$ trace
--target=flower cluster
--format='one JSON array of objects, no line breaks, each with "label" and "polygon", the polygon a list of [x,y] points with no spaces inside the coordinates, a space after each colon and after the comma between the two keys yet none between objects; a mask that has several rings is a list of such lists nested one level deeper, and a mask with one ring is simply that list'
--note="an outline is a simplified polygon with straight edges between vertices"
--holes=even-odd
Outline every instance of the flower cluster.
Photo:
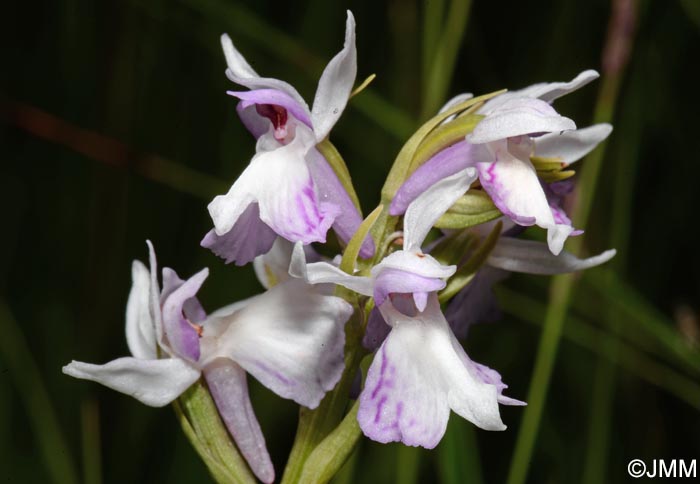
[{"label": "flower cluster", "polygon": [[[221,38],[230,80],[246,89],[227,93],[237,99],[237,115],[256,140],[256,154],[226,194],[215,197],[208,207],[213,225],[200,244],[225,260],[241,266],[252,262],[265,293],[206,314],[196,295],[208,275],[207,268],[184,281],[166,267],[159,282],[155,251],[148,241],[150,268],[135,260],[132,269],[133,284],[126,308],[126,338],[131,355],[99,366],[75,361],[63,368],[71,376],[98,382],[157,408],[172,402],[203,377],[222,419],[254,474],[265,483],[273,482],[275,473],[248,395],[246,372],[280,396],[313,410],[346,373],[352,375],[358,368],[345,368],[346,339],[345,327],[354,313],[363,336],[361,350],[373,358],[359,393],[357,419],[362,432],[373,440],[434,448],[444,435],[451,410],[485,430],[504,430],[499,405],[525,405],[503,394],[506,387],[497,371],[470,359],[460,342],[471,324],[492,319],[497,310],[491,287],[511,272],[555,274],[591,268],[614,257],[614,249],[583,260],[563,250],[567,237],[579,234],[562,208],[572,188],[570,167],[609,135],[611,126],[603,124],[581,129],[554,109],[551,102],[597,78],[595,71],[585,71],[568,83],[537,84],[520,90],[477,98],[465,93],[449,101],[421,133],[414,150],[396,160],[405,172],[397,186],[383,191],[381,217],[364,222],[343,162],[327,156],[328,135],[349,102],[357,71],[354,17],[348,12],[344,46],[322,73],[311,109],[291,84],[258,75],[225,35]],[[333,259],[319,255],[312,244],[324,244],[331,228],[346,251]],[[546,243],[517,237],[532,224],[547,230]]]}]

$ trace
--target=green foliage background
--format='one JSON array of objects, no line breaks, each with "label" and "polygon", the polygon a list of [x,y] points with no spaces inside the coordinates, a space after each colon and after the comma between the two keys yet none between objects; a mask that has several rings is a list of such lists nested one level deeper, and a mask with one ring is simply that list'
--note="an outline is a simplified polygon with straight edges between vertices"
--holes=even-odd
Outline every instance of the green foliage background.
[{"label": "green foliage background", "polygon": [[[122,324],[133,258],[146,259],[145,238],[153,240],[162,263],[187,276],[207,265],[212,271],[201,295],[208,310],[260,291],[251,269],[225,266],[198,243],[211,224],[205,205],[241,172],[255,145],[236,117],[217,37],[227,31],[258,72],[290,81],[310,101],[323,65],[341,47],[346,7],[352,9],[357,20],[359,79],[377,73],[373,86],[354,100],[331,136],[348,163],[365,211],[375,206],[383,179],[402,143],[429,113],[459,91],[482,93],[544,81],[568,80],[584,68],[599,68],[611,8],[609,1],[456,2],[467,8],[464,35],[441,29],[446,49],[426,29],[426,18],[451,1],[305,1],[294,2],[211,0],[49,0],[7,3],[0,18],[0,211],[0,477],[3,482],[109,483],[204,482],[210,477],[177,426],[171,409],[151,409],[108,389],[61,375],[61,366],[72,359],[101,363],[127,353]],[[631,458],[700,458],[700,355],[698,351],[700,268],[697,246],[700,166],[697,153],[700,1],[651,0],[640,2],[635,42],[613,111],[614,130],[606,151],[585,242],[589,253],[616,245],[619,257],[608,269],[587,272],[574,292],[531,465],[528,483],[627,482],[626,464]],[[505,407],[502,412],[509,429],[501,433],[479,432],[455,417],[440,448],[432,452],[363,441],[337,482],[505,482],[523,410]],[[474,327],[466,346],[473,358],[499,370],[515,398],[527,398],[548,292],[547,278],[512,277],[499,294],[505,312],[502,322]],[[253,382],[253,401],[280,476],[296,425],[296,408]],[[600,81],[557,102],[557,109],[583,126],[592,122]],[[454,73],[430,70],[436,65],[453,65]]]}]

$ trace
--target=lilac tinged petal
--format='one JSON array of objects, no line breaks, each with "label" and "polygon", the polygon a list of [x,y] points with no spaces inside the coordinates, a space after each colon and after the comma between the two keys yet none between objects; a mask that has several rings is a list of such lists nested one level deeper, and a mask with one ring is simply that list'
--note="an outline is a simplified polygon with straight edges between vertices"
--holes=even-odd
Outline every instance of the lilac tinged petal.
[{"label": "lilac tinged petal", "polygon": [[470,360],[461,346],[456,351],[461,351],[465,358],[465,365],[469,367],[474,375],[482,382],[496,387],[498,394],[498,402],[503,405],[516,406],[522,406],[527,405],[525,402],[502,395],[503,391],[509,387],[504,383],[503,383],[501,375],[496,371],[482,364]]},{"label": "lilac tinged petal", "polygon": [[213,229],[206,234],[200,245],[211,250],[218,256],[224,259],[227,264],[233,262],[238,266],[242,266],[252,261],[256,257],[269,251],[277,237],[276,233],[260,220],[258,203],[251,203],[243,212],[229,231],[222,235],[217,235]]},{"label": "lilac tinged petal", "polygon": [[[186,282],[180,278],[175,271],[170,268],[165,267],[162,272],[163,274],[163,287],[160,300],[162,306],[171,294],[183,285]],[[182,307],[182,312],[187,319],[193,323],[199,323],[205,320],[207,315],[201,304],[196,297],[191,297],[185,301]]]},{"label": "lilac tinged petal", "polygon": [[228,67],[226,74],[231,81],[251,89],[275,89],[286,93],[308,112],[308,107],[305,101],[299,94],[294,87],[283,81],[271,78],[265,78],[261,77],[255,72],[236,48],[227,34],[221,36],[221,42]]},{"label": "lilac tinged petal", "polygon": [[500,318],[500,311],[493,290],[494,285],[507,277],[508,272],[484,265],[474,277],[450,302],[445,311],[445,316],[456,337],[460,339],[466,338],[469,329],[473,324],[494,322]]},{"label": "lilac tinged petal", "polygon": [[97,365],[74,361],[63,367],[63,373],[73,377],[93,381],[125,394],[130,395],[148,406],[161,407],[170,403],[182,393],[199,378],[200,372],[181,359],[177,358],[153,360],[125,357],[108,362],[103,365]]},{"label": "lilac tinged petal", "polygon": [[498,143],[488,145],[493,154],[493,162],[481,162],[477,164],[480,180],[483,187],[491,197],[495,205],[507,216],[520,225],[526,226],[535,224],[548,230],[548,240],[551,251],[556,255],[562,250],[564,242],[574,229],[568,224],[557,224],[555,220],[544,190],[541,185],[536,172],[529,159],[522,159],[515,156],[509,151],[509,146],[514,143],[502,141]]},{"label": "lilac tinged petal", "polygon": [[469,167],[434,184],[411,202],[406,211],[404,218],[404,250],[411,251],[420,250],[422,243],[433,225],[469,188],[477,177],[477,169]]},{"label": "lilac tinged petal", "polygon": [[[307,164],[317,190],[318,196],[321,201],[338,206],[341,212],[335,219],[332,227],[342,241],[348,243],[357,230],[362,221],[362,217],[333,170],[326,160],[316,148],[311,148],[306,157]],[[375,247],[371,235],[368,234],[360,250],[360,257],[369,259],[374,253]]]},{"label": "lilac tinged petal", "polygon": [[544,135],[535,139],[535,155],[547,158],[559,158],[564,164],[568,165],[582,158],[590,152],[600,143],[606,139],[612,131],[612,125],[605,123],[591,126],[586,128],[558,133],[552,133]]},{"label": "lilac tinged petal", "polygon": [[478,123],[472,132],[466,136],[466,140],[473,144],[480,144],[528,134],[556,132],[576,129],[575,123],[570,119],[559,115],[547,102],[526,97],[519,97],[509,99],[501,104],[497,109],[487,113],[486,117]]},{"label": "lilac tinged petal", "polygon": [[354,84],[357,69],[355,39],[355,21],[352,14],[348,9],[347,16],[344,48],[328,63],[319,81],[314,100],[311,117],[316,138],[319,142],[327,136],[345,108]]},{"label": "lilac tinged petal", "polygon": [[240,109],[245,109],[252,106],[259,105],[275,105],[283,107],[297,119],[311,128],[312,126],[307,109],[300,105],[295,99],[285,92],[273,89],[258,89],[249,91],[227,91],[228,94],[241,100]]},{"label": "lilac tinged petal", "polygon": [[271,124],[268,118],[261,116],[257,111],[255,106],[250,106],[244,107],[240,101],[235,108],[241,121],[248,131],[252,134],[256,140],[268,132]]},{"label": "lilac tinged petal", "polygon": [[544,83],[536,84],[515,92],[518,94],[530,97],[537,98],[549,103],[569,93],[579,89],[589,83],[598,78],[599,74],[594,70],[586,70],[577,75],[574,79],[568,82],[562,82]]},{"label": "lilac tinged petal", "polygon": [[221,322],[226,328],[216,339],[208,357],[226,357],[232,359],[267,387],[279,395],[311,408],[315,408],[326,392],[333,388],[341,376],[344,366],[343,351],[345,338],[344,325],[353,311],[353,307],[340,298],[320,294],[302,281],[290,280],[274,287],[262,295],[252,299],[247,305]]},{"label": "lilac tinged petal", "polygon": [[[413,294],[415,299],[415,293],[425,293],[440,290],[446,286],[446,282],[442,279],[425,277],[401,270],[393,269],[384,269],[379,272],[374,281],[373,295],[377,307],[381,306],[391,293],[402,293]],[[427,298],[424,300],[421,309],[421,297],[419,294],[416,304],[420,312],[424,309]]]},{"label": "lilac tinged petal", "polygon": [[131,354],[137,358],[148,359],[153,359],[157,358],[156,349],[156,339],[154,323],[151,315],[149,294],[150,288],[150,275],[148,269],[139,261],[134,261],[132,265],[132,286],[127,303],[126,314],[126,340]]},{"label": "lilac tinged petal", "polygon": [[323,284],[328,283],[337,284],[367,296],[372,296],[372,281],[369,277],[354,276],[346,273],[335,266],[326,262],[306,263],[306,257],[303,246],[298,242],[294,248],[292,259],[289,269],[289,273],[293,278],[301,279],[310,284]]},{"label": "lilac tinged petal", "polygon": [[408,207],[417,197],[439,181],[457,173],[474,164],[473,152],[475,147],[465,141],[461,141],[439,152],[419,167],[404,183],[399,189],[391,202],[389,213],[393,215],[402,215]]},{"label": "lilac tinged petal", "polygon": [[204,373],[209,389],[218,409],[222,419],[234,439],[239,450],[258,479],[267,484],[274,482],[275,473],[260,426],[254,412],[250,401],[245,371],[231,360],[220,358],[215,360],[205,368]]},{"label": "lilac tinged petal", "polygon": [[407,445],[434,448],[444,435],[451,407],[460,415],[482,428],[489,430],[505,430],[499,415],[496,386],[481,382],[465,365],[453,344],[458,345],[440,312],[437,297],[434,293],[430,298],[426,311],[413,318],[405,316],[386,303],[380,308],[386,319],[392,323],[393,328],[377,353],[369,369],[364,389],[360,397],[358,422],[365,435],[374,440],[381,442],[400,441]]},{"label": "lilac tinged petal", "polygon": [[395,252],[384,258],[377,266],[372,268],[371,273],[374,278],[378,277],[381,272],[389,269],[393,269],[410,273],[426,278],[445,279],[453,275],[456,270],[455,265],[445,266],[441,265],[437,260],[428,254],[400,250]]},{"label": "lilac tinged petal", "polygon": [[606,251],[596,256],[584,259],[580,259],[567,251],[555,256],[548,249],[546,245],[540,242],[503,237],[498,242],[491,253],[487,261],[490,266],[514,272],[520,272],[532,274],[551,275],[588,269],[604,263],[614,257],[616,253],[614,249]]},{"label": "lilac tinged petal", "polygon": [[314,184],[304,159],[306,153],[313,144],[312,134],[304,125],[297,125],[295,136],[291,143],[269,151],[259,152],[236,181],[226,195],[217,197],[209,204],[208,208],[218,235],[223,235],[231,229],[250,203],[257,201],[259,206],[260,219],[279,235],[291,241],[301,241],[306,244],[314,242],[325,242],[327,231],[339,213],[338,207],[318,200]]},{"label": "lilac tinged petal", "polygon": [[363,347],[369,351],[372,352],[376,351],[381,345],[391,330],[390,326],[386,323],[378,308],[374,307],[371,311],[368,320],[362,342]]},{"label": "lilac tinged petal", "polygon": [[184,313],[184,307],[186,302],[194,297],[208,275],[208,269],[204,269],[183,283],[168,296],[163,303],[163,321],[165,334],[169,347],[179,356],[194,361],[198,361],[200,356],[199,335]]},{"label": "lilac tinged petal", "polygon": [[280,237],[276,237],[270,249],[266,253],[255,258],[253,265],[256,276],[263,287],[268,289],[289,278],[288,272],[294,244]]}]

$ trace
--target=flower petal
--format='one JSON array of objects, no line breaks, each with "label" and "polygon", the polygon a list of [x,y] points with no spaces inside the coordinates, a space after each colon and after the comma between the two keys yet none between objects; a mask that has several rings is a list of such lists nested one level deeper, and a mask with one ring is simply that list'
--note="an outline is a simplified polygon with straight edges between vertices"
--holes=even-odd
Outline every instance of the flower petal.
[{"label": "flower petal", "polygon": [[149,290],[150,292],[150,274],[144,264],[139,261],[134,261],[132,265],[132,286],[127,303],[126,314],[126,340],[131,354],[137,358],[148,359],[156,359],[156,339],[154,322],[151,316]]},{"label": "flower petal", "polygon": [[355,21],[352,13],[348,10],[347,15],[344,47],[327,65],[319,81],[314,100],[311,117],[316,138],[319,142],[326,138],[345,108],[355,81],[357,69],[355,38]]},{"label": "flower petal", "polygon": [[503,383],[501,375],[496,371],[482,364],[469,360],[476,375],[482,382],[496,386],[498,393],[498,401],[500,404],[514,406],[522,406],[527,405],[525,402],[502,395],[503,391],[509,387],[504,383]]},{"label": "flower petal", "polygon": [[471,93],[462,93],[455,96],[446,102],[440,109],[438,113],[439,114],[443,113],[456,106],[473,98],[475,96]]},{"label": "flower petal", "polygon": [[466,136],[466,140],[473,144],[480,144],[523,135],[542,133],[557,132],[576,129],[575,123],[570,119],[558,114],[551,105],[544,101],[527,97],[512,97],[503,102],[495,109],[483,113],[487,116],[479,122],[471,133]]},{"label": "flower petal", "polygon": [[149,239],[146,243],[149,250],[150,282],[149,294],[151,318],[152,318],[155,327],[158,346],[168,352],[170,351],[164,344],[163,322],[160,301],[160,289],[157,277],[157,261],[153,245]]},{"label": "flower petal", "polygon": [[226,73],[227,77],[233,82],[251,89],[275,89],[286,93],[308,112],[308,106],[304,100],[299,94],[294,87],[287,83],[277,79],[260,77],[252,68],[236,48],[227,34],[221,35],[221,43],[228,66]]},{"label": "flower petal", "polygon": [[267,484],[273,483],[275,475],[274,468],[267,450],[264,437],[250,401],[245,371],[231,360],[223,358],[218,358],[204,368],[204,373],[209,389],[218,409],[222,419],[236,443],[239,450],[258,479]]},{"label": "flower petal", "polygon": [[291,399],[300,404],[313,409],[317,406],[326,392],[333,388],[341,376],[344,366],[343,351],[345,338],[344,325],[353,311],[353,307],[340,298],[320,294],[302,281],[290,280],[274,287],[262,295],[251,300],[246,306],[234,313],[222,322],[228,327],[217,338],[218,348],[209,355],[210,359],[218,356],[231,358],[264,385],[282,397]]},{"label": "flower petal", "polygon": [[346,273],[330,263],[324,262],[319,262],[307,264],[304,249],[301,243],[297,243],[294,248],[292,259],[289,269],[289,274],[298,279],[302,279],[309,284],[323,284],[328,283],[337,284],[369,297],[373,294],[372,285],[372,281],[369,277],[354,276]]},{"label": "flower petal", "polygon": [[412,318],[404,315],[387,303],[380,308],[386,319],[392,323],[393,328],[377,353],[369,369],[364,389],[360,397],[358,422],[365,435],[374,440],[381,442],[400,441],[407,445],[434,448],[445,433],[450,408],[479,427],[489,430],[501,430],[505,428],[499,416],[497,389],[494,385],[484,383],[469,371],[455,350],[453,341],[458,345],[440,312],[437,297],[434,293],[429,299],[426,311]]},{"label": "flower petal", "polygon": [[256,257],[269,251],[277,238],[277,234],[273,230],[260,220],[259,207],[257,203],[251,203],[241,214],[231,229],[223,235],[218,235],[214,229],[210,230],[200,243],[201,246],[209,249],[218,256],[224,259],[227,264],[233,262],[238,266],[243,266],[255,259]]},{"label": "flower petal", "polygon": [[535,155],[546,158],[559,158],[564,164],[568,165],[582,158],[590,152],[600,143],[606,139],[612,131],[612,125],[605,123],[581,129],[559,133],[552,133],[544,135],[535,139]]},{"label": "flower petal", "polygon": [[184,309],[185,304],[194,297],[204,281],[208,276],[208,269],[206,268],[184,282],[167,297],[162,304],[162,309],[164,330],[168,345],[178,356],[194,362],[198,361],[200,357],[199,335],[190,321],[186,317]]},{"label": "flower petal", "polygon": [[389,211],[390,215],[401,215],[416,198],[439,181],[464,170],[476,163],[473,154],[475,147],[465,141],[460,141],[440,151],[418,168],[401,186],[392,200]]},{"label": "flower petal", "polygon": [[372,352],[376,351],[381,345],[388,335],[391,329],[389,325],[385,321],[378,308],[375,306],[371,311],[368,320],[362,342],[363,347],[369,351]]},{"label": "flower petal", "polygon": [[495,205],[507,216],[520,225],[526,226],[535,224],[548,230],[548,240],[551,251],[556,255],[562,250],[564,242],[574,229],[569,225],[556,223],[549,203],[532,164],[528,159],[522,159],[515,156],[509,151],[509,145],[514,144],[503,141],[496,143],[490,143],[488,147],[494,157],[492,162],[479,162],[477,166],[479,177],[483,187],[491,197]]},{"label": "flower petal", "polygon": [[[307,164],[317,190],[320,201],[339,206],[339,214],[335,219],[332,227],[342,241],[348,243],[357,230],[362,221],[362,217],[335,173],[322,154],[315,148],[311,148],[306,157]],[[360,250],[360,257],[369,259],[374,253],[375,248],[371,235],[368,234]]]},{"label": "flower petal", "polygon": [[[164,266],[162,273],[163,275],[163,287],[160,300],[161,306],[163,305],[170,295],[183,285],[185,281],[181,279],[173,269]],[[201,304],[196,297],[192,297],[184,301],[182,308],[182,312],[189,321],[195,323],[199,323],[205,320],[207,316]]]},{"label": "flower petal", "polygon": [[403,246],[405,251],[418,251],[431,228],[440,217],[466,192],[477,177],[477,169],[469,167],[439,181],[426,190],[411,202],[406,211],[404,218],[404,241]]},{"label": "flower petal", "polygon": [[378,277],[381,272],[389,269],[393,269],[410,273],[426,278],[437,279],[446,279],[453,275],[456,270],[456,266],[452,265],[448,266],[444,266],[429,254],[401,250],[392,253],[386,257],[376,266],[372,268],[371,272],[373,277]]},{"label": "flower petal", "polygon": [[548,250],[547,245],[539,242],[505,237],[501,237],[487,260],[488,265],[509,271],[545,275],[551,275],[588,269],[604,263],[616,256],[616,251],[612,249],[592,257],[584,259],[580,259],[572,254],[564,251],[558,255],[554,255]]},{"label": "flower petal", "polygon": [[[240,109],[244,110],[251,106],[262,105],[275,105],[283,107],[297,119],[305,124],[310,128],[312,127],[311,120],[309,117],[308,108],[302,106],[292,97],[284,91],[273,89],[256,89],[249,91],[227,91],[228,94],[241,100]],[[271,124],[268,122],[267,127]],[[263,116],[257,115],[266,119]]]},{"label": "flower petal", "polygon": [[418,292],[418,297],[415,302],[419,312],[424,309],[427,298],[422,298],[420,294],[424,294],[443,289],[446,285],[445,279],[437,278],[429,278],[401,270],[387,268],[380,271],[375,278],[374,283],[373,296],[377,307],[381,306],[391,293],[408,294],[412,294],[415,299]]},{"label": "flower petal", "polygon": [[540,99],[546,102],[551,103],[555,100],[586,85],[599,77],[598,71],[592,70],[586,70],[577,75],[573,80],[566,82],[541,83],[530,86],[515,92],[521,95]]},{"label": "flower petal", "polygon": [[75,361],[63,367],[63,373],[76,378],[94,381],[117,391],[131,396],[149,406],[156,407],[161,407],[170,403],[182,393],[199,378],[200,372],[182,359],[176,358],[155,360],[124,357],[109,362],[103,365],[97,365]]}]

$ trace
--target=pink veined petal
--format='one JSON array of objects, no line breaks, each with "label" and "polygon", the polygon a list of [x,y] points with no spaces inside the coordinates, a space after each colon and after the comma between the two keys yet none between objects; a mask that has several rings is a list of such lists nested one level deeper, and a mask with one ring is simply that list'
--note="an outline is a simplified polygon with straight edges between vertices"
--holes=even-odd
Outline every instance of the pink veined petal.
[{"label": "pink veined petal", "polygon": [[[323,202],[338,206],[339,214],[335,219],[332,226],[336,233],[343,242],[347,243],[355,233],[362,221],[362,217],[333,170],[321,153],[315,148],[311,148],[306,157],[307,165],[315,184],[319,199]],[[360,250],[360,257],[369,259],[374,253],[375,247],[371,235],[368,234]]]},{"label": "pink veined petal", "polygon": [[493,161],[487,162],[478,162],[477,167],[482,185],[492,199],[497,208],[519,225],[527,226],[535,224],[548,230],[548,240],[551,251],[556,255],[562,250],[564,242],[574,229],[568,224],[558,224],[555,220],[549,203],[532,164],[528,159],[522,159],[511,154],[508,148],[508,143],[503,141],[488,145],[493,155]]},{"label": "pink veined petal", "polygon": [[357,70],[355,39],[355,21],[352,13],[348,10],[347,15],[344,47],[327,65],[319,81],[314,100],[311,117],[315,136],[319,142],[326,138],[345,108],[354,84]]},{"label": "pink veined petal", "polygon": [[109,362],[103,365],[97,365],[75,361],[63,367],[63,373],[76,378],[93,381],[130,396],[149,406],[156,407],[161,407],[170,403],[182,393],[199,378],[201,372],[180,358],[158,359],[144,359],[124,357]]},{"label": "pink veined petal", "polygon": [[126,314],[126,328],[125,328],[127,344],[132,355],[138,358],[147,359],[156,359],[156,338],[154,322],[150,310],[150,275],[148,269],[139,261],[134,261],[132,265],[132,286],[127,303]]},{"label": "pink veined petal", "polygon": [[[162,306],[171,294],[183,285],[185,281],[181,279],[173,269],[164,266],[162,271],[163,279],[163,287],[160,300]],[[200,323],[206,319],[206,313],[196,296],[185,300],[182,309],[183,313],[188,320],[193,323]]]},{"label": "pink veined petal", "polygon": [[269,454],[267,450],[264,437],[250,401],[245,371],[239,366],[230,360],[223,358],[217,358],[204,369],[204,373],[209,389],[218,409],[222,419],[234,440],[239,450],[258,479],[267,484],[274,482],[275,472]]},{"label": "pink veined petal", "polygon": [[605,123],[580,129],[558,133],[552,133],[544,135],[535,139],[535,155],[547,158],[559,158],[564,164],[568,165],[577,161],[592,151],[599,144],[607,138],[612,131],[612,125]]},{"label": "pink veined petal", "polygon": [[393,215],[401,215],[416,198],[440,180],[460,172],[475,163],[473,155],[474,146],[463,140],[439,152],[418,168],[399,189],[391,202],[389,213]]},{"label": "pink veined petal", "polygon": [[268,226],[260,220],[258,203],[251,203],[242,213],[232,228],[226,233],[222,235],[217,235],[215,230],[210,230],[199,244],[203,247],[208,248],[215,254],[224,259],[227,264],[233,262],[238,266],[246,265],[260,255],[269,251],[277,238],[277,234]]},{"label": "pink veined petal", "polygon": [[386,302],[380,309],[393,328],[377,353],[368,372],[364,390],[360,396],[358,422],[364,434],[374,440],[381,442],[400,441],[407,445],[435,448],[444,434],[451,409],[482,428],[489,430],[501,430],[505,428],[500,418],[498,406],[498,391],[495,385],[484,383],[467,368],[453,345],[454,337],[440,311],[436,293],[429,297],[427,310],[414,317],[403,315]]},{"label": "pink veined petal", "polygon": [[466,136],[466,140],[473,144],[481,144],[523,135],[542,133],[557,132],[576,129],[575,123],[570,119],[559,115],[550,104],[544,101],[527,97],[511,97],[500,104],[497,108],[487,112],[485,118],[480,121],[471,133]]},{"label": "pink veined petal", "polygon": [[345,337],[344,326],[354,309],[341,298],[319,294],[314,288],[299,280],[289,280],[274,287],[258,297],[251,299],[249,303],[219,323],[225,329],[219,335],[216,342],[217,347],[209,352],[208,358],[223,357],[230,358],[270,389],[279,395],[311,408],[316,408],[326,392],[333,388],[341,376],[344,366],[343,352]]},{"label": "pink veined petal", "polygon": [[553,255],[548,249],[547,245],[536,241],[523,240],[509,237],[501,237],[487,260],[487,265],[509,271],[543,275],[552,275],[588,269],[607,262],[615,256],[616,251],[612,249],[592,257],[581,259],[566,251],[562,252],[558,255]]},{"label": "pink veined petal", "polygon": [[187,301],[195,297],[197,292],[208,275],[208,269],[205,268],[183,283],[164,299],[162,309],[164,330],[168,345],[177,355],[193,362],[199,361],[200,356],[199,333],[186,318],[184,311],[184,307]]}]

